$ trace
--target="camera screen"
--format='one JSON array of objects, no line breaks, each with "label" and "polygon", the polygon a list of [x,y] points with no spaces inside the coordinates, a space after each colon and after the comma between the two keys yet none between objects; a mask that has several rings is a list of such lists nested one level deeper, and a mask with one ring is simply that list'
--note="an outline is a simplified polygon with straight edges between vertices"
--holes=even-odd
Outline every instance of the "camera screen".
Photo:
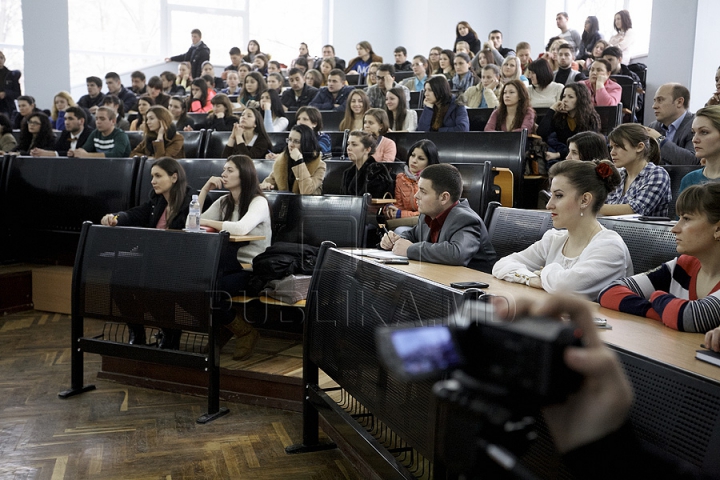
[{"label": "camera screen", "polygon": [[461,359],[448,328],[444,326],[433,326],[429,327],[412,328],[396,330],[391,333],[391,341],[397,355],[401,361],[404,371],[411,376],[443,371],[461,365]]}]

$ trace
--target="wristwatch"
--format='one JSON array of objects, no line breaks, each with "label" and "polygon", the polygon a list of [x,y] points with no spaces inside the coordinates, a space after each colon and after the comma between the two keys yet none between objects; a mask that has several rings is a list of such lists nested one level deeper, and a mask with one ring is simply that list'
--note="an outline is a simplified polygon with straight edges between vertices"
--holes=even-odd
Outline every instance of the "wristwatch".
[{"label": "wristwatch", "polygon": [[657,138],[658,145],[659,144],[661,147],[666,139],[666,136],[662,135]]}]

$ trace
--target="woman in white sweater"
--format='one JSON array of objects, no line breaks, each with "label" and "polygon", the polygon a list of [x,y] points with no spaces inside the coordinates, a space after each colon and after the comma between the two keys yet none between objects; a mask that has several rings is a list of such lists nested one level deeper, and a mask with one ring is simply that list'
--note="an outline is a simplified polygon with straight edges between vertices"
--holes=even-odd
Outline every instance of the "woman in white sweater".
[{"label": "woman in white sweater", "polygon": [[543,57],[530,63],[527,69],[527,76],[530,83],[528,90],[531,106],[534,108],[548,108],[560,101],[564,85],[553,81],[554,76],[549,64]]},{"label": "woman in white sweater", "polygon": [[550,169],[551,185],[551,197],[546,207],[551,213],[555,229],[547,231],[542,239],[524,250],[510,255],[498,261],[493,268],[493,276],[503,280],[524,284],[551,292],[567,291],[585,295],[594,301],[602,289],[613,281],[632,274],[633,270],[629,252],[621,237],[614,231],[606,230],[596,219],[597,212],[604,203],[609,192],[614,190],[620,182],[619,172],[609,160],[590,161],[566,160],[556,164]]},{"label": "woman in white sweater", "polygon": [[[233,235],[252,235],[265,236],[264,240],[251,241],[239,248],[233,258],[221,258],[223,274],[218,283],[218,290],[228,292],[232,297],[244,291],[250,277],[250,272],[242,267],[242,263],[252,263],[254,257],[263,252],[270,245],[272,237],[270,211],[268,202],[259,186],[256,169],[251,159],[244,155],[233,155],[228,158],[220,177],[213,176],[204,185],[199,195],[199,201],[202,206],[210,190],[225,188],[230,192],[217,200],[201,215],[201,225],[219,231],[224,230]],[[213,318],[221,322],[237,339],[233,358],[237,360],[249,357],[259,336],[258,332],[246,322],[239,312],[236,317],[233,308],[219,308],[213,311]],[[231,337],[225,337],[226,342]]]}]

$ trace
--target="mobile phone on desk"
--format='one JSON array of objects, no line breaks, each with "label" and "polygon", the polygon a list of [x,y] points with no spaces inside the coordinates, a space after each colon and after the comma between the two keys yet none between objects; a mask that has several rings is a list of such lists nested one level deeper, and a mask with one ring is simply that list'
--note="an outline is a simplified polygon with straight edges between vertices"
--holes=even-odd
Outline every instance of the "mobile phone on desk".
[{"label": "mobile phone on desk", "polygon": [[478,288],[480,289],[489,287],[489,284],[484,282],[476,282],[470,281],[472,282],[454,282],[449,285],[453,288],[460,289]]},{"label": "mobile phone on desk", "polygon": [[640,221],[663,221],[668,222],[666,221],[671,221],[671,218],[667,217],[659,216],[646,216],[642,215],[644,216],[639,216],[637,219]]},{"label": "mobile phone on desk", "polygon": [[410,260],[406,259],[384,258],[386,259],[376,259],[379,263],[397,265],[408,265]]}]

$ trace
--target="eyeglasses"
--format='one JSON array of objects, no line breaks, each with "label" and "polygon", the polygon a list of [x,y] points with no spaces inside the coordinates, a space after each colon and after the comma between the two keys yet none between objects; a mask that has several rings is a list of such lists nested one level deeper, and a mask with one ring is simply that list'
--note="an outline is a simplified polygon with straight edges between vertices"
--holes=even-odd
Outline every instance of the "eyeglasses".
[{"label": "eyeglasses", "polygon": [[286,143],[289,145],[301,145],[301,141],[299,140],[288,138],[286,138]]},{"label": "eyeglasses", "polygon": [[29,125],[33,125],[38,126],[42,124],[40,123],[42,122],[33,120],[26,123]]}]

